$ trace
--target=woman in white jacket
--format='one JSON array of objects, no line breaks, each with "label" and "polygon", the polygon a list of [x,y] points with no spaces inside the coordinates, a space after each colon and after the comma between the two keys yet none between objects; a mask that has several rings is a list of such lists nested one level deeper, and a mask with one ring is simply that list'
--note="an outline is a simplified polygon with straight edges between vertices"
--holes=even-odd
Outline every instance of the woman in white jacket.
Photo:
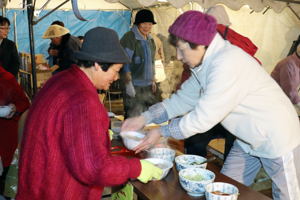
[{"label": "woman in white jacket", "polygon": [[216,31],[216,23],[215,18],[197,11],[188,11],[179,16],[169,29],[171,43],[176,46],[178,59],[189,65],[193,75],[184,82],[180,90],[169,98],[160,103],[154,105],[140,116],[125,120],[121,130],[138,130],[148,123],[160,123],[171,119],[168,125],[149,131],[143,142],[136,148],[136,152],[148,149],[158,142],[160,136],[184,139],[207,131],[219,122],[237,138],[222,168],[222,173],[246,185],[250,186],[262,166],[273,181],[273,198],[277,200],[300,200],[300,161],[295,159],[300,156],[300,124],[296,113],[290,101],[273,79],[255,60],[241,49],[224,40]]}]

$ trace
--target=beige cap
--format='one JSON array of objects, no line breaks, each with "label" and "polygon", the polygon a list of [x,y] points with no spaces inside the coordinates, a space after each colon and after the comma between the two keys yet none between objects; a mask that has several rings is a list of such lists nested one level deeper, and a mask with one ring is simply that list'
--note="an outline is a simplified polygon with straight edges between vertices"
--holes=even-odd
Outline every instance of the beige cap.
[{"label": "beige cap", "polygon": [[206,12],[206,14],[208,14],[216,18],[218,24],[222,24],[226,26],[232,25],[231,24],[231,23],[229,19],[229,17],[224,7],[225,6],[219,5],[215,5],[217,6],[210,7]]},{"label": "beige cap", "polygon": [[56,25],[52,25],[48,27],[48,28],[42,37],[42,38],[47,39],[58,37],[62,36],[70,32],[67,28],[54,24]]}]

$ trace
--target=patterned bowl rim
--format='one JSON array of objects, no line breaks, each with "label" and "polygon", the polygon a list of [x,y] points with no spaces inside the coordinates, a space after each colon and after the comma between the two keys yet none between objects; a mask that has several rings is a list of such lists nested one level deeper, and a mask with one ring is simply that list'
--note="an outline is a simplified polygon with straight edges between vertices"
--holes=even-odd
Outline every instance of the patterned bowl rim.
[{"label": "patterned bowl rim", "polygon": [[[183,169],[179,171],[178,175],[181,179],[186,180],[193,183],[201,183],[206,182],[211,180],[215,181],[214,180],[216,176],[215,173],[207,169],[195,167],[193,167],[189,168]],[[198,171],[202,171],[204,172],[212,175],[212,178],[211,179],[207,179],[199,181],[192,180],[185,178],[182,174],[186,171],[192,170],[193,169]]]}]

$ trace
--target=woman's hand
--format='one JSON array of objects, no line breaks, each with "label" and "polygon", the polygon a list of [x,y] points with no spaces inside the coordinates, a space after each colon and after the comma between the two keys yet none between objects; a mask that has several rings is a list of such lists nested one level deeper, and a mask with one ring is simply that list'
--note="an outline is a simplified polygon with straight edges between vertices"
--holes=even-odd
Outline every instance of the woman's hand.
[{"label": "woman's hand", "polygon": [[142,151],[147,150],[154,147],[155,145],[159,143],[161,137],[161,133],[159,128],[154,129],[150,130],[142,141],[143,142],[133,149],[134,152],[135,150],[135,153],[138,153]]},{"label": "woman's hand", "polygon": [[136,131],[141,129],[145,126],[145,122],[146,122],[144,117],[143,116],[139,116],[137,117],[129,118],[124,121],[121,127],[121,132],[126,131]]}]

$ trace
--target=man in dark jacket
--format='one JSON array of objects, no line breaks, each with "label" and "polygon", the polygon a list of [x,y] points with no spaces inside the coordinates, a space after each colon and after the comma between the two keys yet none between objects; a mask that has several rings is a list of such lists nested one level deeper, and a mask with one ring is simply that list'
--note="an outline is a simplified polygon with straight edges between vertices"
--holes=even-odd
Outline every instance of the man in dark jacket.
[{"label": "man in dark jacket", "polygon": [[18,52],[15,43],[7,38],[10,28],[10,22],[7,18],[0,16],[0,64],[4,69],[12,74],[17,78],[19,69],[20,63]]},{"label": "man in dark jacket", "polygon": [[56,46],[58,51],[57,59],[57,63],[56,64],[60,67],[53,73],[56,73],[64,70],[69,68],[72,64],[76,64],[78,62],[77,61],[73,55],[74,51],[80,50],[81,44],[78,38],[74,36],[73,36],[69,33],[70,31],[66,28],[56,24],[55,24],[48,27],[43,36],[44,39],[50,39],[52,44]]}]

